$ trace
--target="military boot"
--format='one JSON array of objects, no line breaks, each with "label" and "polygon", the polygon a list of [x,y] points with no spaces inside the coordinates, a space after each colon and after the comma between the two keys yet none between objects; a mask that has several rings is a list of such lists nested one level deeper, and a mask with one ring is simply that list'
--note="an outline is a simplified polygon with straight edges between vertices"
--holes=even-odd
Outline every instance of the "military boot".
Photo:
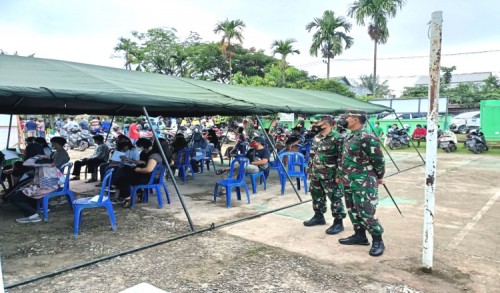
[{"label": "military boot", "polygon": [[308,226],[322,225],[326,224],[326,222],[323,214],[318,212],[315,213],[315,214],[310,220],[306,221],[303,222],[304,226]]},{"label": "military boot", "polygon": [[349,237],[339,239],[339,243],[345,245],[370,245],[370,244],[366,236],[365,229],[360,228],[362,229],[355,229],[355,234]]},{"label": "military boot", "polygon": [[344,231],[343,220],[341,219],[334,219],[333,225],[326,230],[325,233],[330,235],[334,235]]},{"label": "military boot", "polygon": [[373,239],[372,246],[369,253],[372,256],[378,256],[382,255],[385,249],[385,248],[381,235],[373,235]]}]

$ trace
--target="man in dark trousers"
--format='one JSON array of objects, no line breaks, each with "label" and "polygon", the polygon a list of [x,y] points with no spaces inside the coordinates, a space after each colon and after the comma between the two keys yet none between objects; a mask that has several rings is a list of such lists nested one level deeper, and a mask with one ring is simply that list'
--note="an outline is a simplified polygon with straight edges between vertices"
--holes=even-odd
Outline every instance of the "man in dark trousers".
[{"label": "man in dark trousers", "polygon": [[366,236],[366,230],[370,233],[373,239],[372,246],[369,253],[372,256],[379,256],[383,254],[385,247],[382,238],[383,229],[375,214],[378,201],[378,185],[384,183],[383,179],[385,171],[385,165],[384,156],[381,150],[381,144],[379,138],[372,132],[365,128],[365,123],[367,122],[366,113],[358,111],[349,111],[346,115],[347,128],[352,132],[346,136],[343,148],[342,157],[339,166],[339,174],[337,177],[337,183],[343,182],[345,189],[345,200],[349,216],[353,225],[355,234],[346,238],[339,239],[340,244],[347,245],[368,245],[370,244]]},{"label": "man in dark trousers", "polygon": [[97,145],[97,146],[93,153],[90,157],[75,161],[72,173],[73,177],[71,180],[80,180],[80,175],[82,166],[87,166],[87,171],[91,174],[91,178],[85,182],[87,183],[96,182],[97,180],[97,168],[100,164],[104,163],[108,160],[109,152],[109,148],[104,142],[104,137],[101,135],[94,135],[93,138]]}]

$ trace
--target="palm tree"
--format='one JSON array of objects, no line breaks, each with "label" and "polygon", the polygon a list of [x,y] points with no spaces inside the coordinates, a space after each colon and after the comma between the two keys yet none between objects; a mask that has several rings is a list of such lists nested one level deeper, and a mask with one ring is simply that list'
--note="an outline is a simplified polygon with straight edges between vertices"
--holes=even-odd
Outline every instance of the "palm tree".
[{"label": "palm tree", "polygon": [[[115,52],[123,51],[125,55],[125,69],[130,70],[131,70],[131,64],[137,63],[136,64],[141,62],[138,57],[140,55],[138,51],[139,51],[139,49],[136,42],[129,40],[131,39],[120,37],[119,39],[119,43],[114,47]],[[137,69],[137,70],[140,69],[140,64]]]},{"label": "palm tree", "polygon": [[402,8],[406,2],[406,0],[357,0],[350,7],[348,13],[350,17],[354,17],[356,20],[358,25],[365,25],[365,20],[369,20],[368,31],[369,36],[374,42],[374,65],[373,78],[376,79],[377,53],[377,44],[386,44],[389,34],[387,23],[388,18],[392,18],[396,16],[397,10]]},{"label": "palm tree", "polygon": [[231,40],[235,38],[242,44],[243,38],[242,33],[242,29],[246,27],[245,23],[241,19],[231,20],[227,19],[223,21],[219,21],[216,25],[213,32],[217,34],[222,32],[223,34],[221,42],[221,47],[222,53],[228,62],[229,64],[229,82],[231,79],[232,73],[232,69],[231,58],[234,53],[233,48],[231,45]]},{"label": "palm tree", "polygon": [[384,99],[390,96],[391,92],[390,88],[389,87],[388,82],[386,79],[384,82],[380,82],[379,78],[377,77],[374,78],[371,74],[369,75],[362,75],[358,78],[360,78],[360,85],[368,89],[372,92],[372,97],[375,99]]},{"label": "palm tree", "polygon": [[289,54],[300,54],[300,50],[294,49],[292,44],[296,42],[296,41],[297,40],[289,38],[291,39],[281,40],[276,40],[272,43],[271,48],[272,50],[273,48],[273,57],[276,53],[281,55],[281,62],[280,67],[282,72],[283,84],[284,85],[286,80],[285,73],[286,65],[287,67],[286,59]]},{"label": "palm tree", "polygon": [[333,11],[329,10],[325,10],[321,18],[314,18],[313,21],[306,25],[306,29],[310,33],[312,29],[316,29],[316,31],[313,35],[313,40],[310,49],[311,56],[317,57],[320,50],[323,58],[327,58],[327,78],[330,78],[330,65],[331,59],[343,53],[343,49],[349,49],[353,43],[353,38],[347,35],[352,26],[343,16],[336,17]]}]

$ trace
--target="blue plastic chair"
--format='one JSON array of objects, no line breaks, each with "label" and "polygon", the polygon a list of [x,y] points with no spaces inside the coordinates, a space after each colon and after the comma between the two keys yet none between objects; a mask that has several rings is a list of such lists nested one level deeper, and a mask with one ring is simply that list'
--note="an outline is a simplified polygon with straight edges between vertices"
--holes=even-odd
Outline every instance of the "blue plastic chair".
[{"label": "blue plastic chair", "polygon": [[234,147],[237,148],[237,152],[236,155],[229,155],[230,159],[229,161],[229,165],[231,165],[232,160],[239,156],[244,156],[248,151],[250,147],[249,146],[249,142],[247,141],[243,142],[242,142],[238,145]]},{"label": "blue plastic chair", "polygon": [[205,157],[202,161],[201,168],[201,173],[203,173],[204,169],[204,163],[206,163],[207,169],[208,170],[210,170],[210,164],[211,162],[215,173],[216,169],[215,163],[212,156],[213,154],[213,148],[208,146],[207,147],[205,150]]},{"label": "blue plastic chair", "polygon": [[[285,152],[279,155],[280,160],[284,161],[284,157],[287,157],[287,172],[291,178],[296,178],[297,182],[297,187],[300,191],[300,180],[303,179],[305,193],[307,194],[308,190],[307,179],[306,166],[305,159],[303,154],[299,152]],[[279,173],[281,185],[281,194],[284,194],[285,187],[287,180],[287,176],[283,169],[282,169],[280,165]]]},{"label": "blue plastic chair", "polygon": [[255,173],[251,174],[247,174],[244,176],[251,178],[252,188],[253,194],[255,194],[257,189],[256,179],[259,178],[260,178],[260,186],[263,182],[264,186],[264,190],[268,189],[267,188],[266,175],[264,171],[262,171]]},{"label": "blue plastic chair", "polygon": [[[214,203],[216,203],[217,196],[218,192],[218,186],[224,186],[226,190],[226,197],[227,207],[230,208],[231,206],[231,192],[233,188],[236,188],[237,198],[239,200],[241,200],[241,194],[240,187],[244,187],[246,194],[248,203],[250,203],[250,199],[247,185],[244,180],[245,174],[245,170],[250,160],[242,156],[237,156],[231,163],[230,167],[230,171],[227,179],[223,180],[219,180],[215,185],[214,192]],[[233,180],[234,167],[237,162],[239,164],[239,168],[237,178]]]},{"label": "blue plastic chair", "polygon": [[272,160],[270,163],[270,167],[268,171],[267,172],[267,178],[269,175],[270,170],[275,170],[279,173],[277,174],[280,175],[281,165],[279,161],[280,160],[279,155],[280,155],[286,152],[286,149],[282,149],[277,152],[278,156],[278,158],[275,158],[273,162]]},{"label": "blue plastic chair", "polygon": [[[170,200],[167,185],[163,180],[167,167],[162,164],[157,164],[154,169],[151,175],[150,181],[146,184],[133,186],[131,194],[131,208],[133,208],[137,191],[141,189],[144,190],[144,202],[148,202],[149,189],[157,191],[156,192],[159,208],[163,208],[163,203],[161,189],[162,186],[165,191],[168,205],[170,204]],[[160,177],[156,180],[155,175],[159,172]]]},{"label": "blue plastic chair", "polygon": [[82,217],[81,218],[81,213],[83,209],[90,208],[105,207],[108,213],[111,224],[113,231],[116,231],[116,221],[115,217],[114,212],[110,198],[110,187],[113,173],[114,169],[110,169],[106,174],[103,180],[101,189],[99,195],[92,197],[81,198],[73,201],[74,215],[74,236],[78,236],[78,232]]},{"label": "blue plastic chair", "polygon": [[184,148],[177,152],[177,160],[176,160],[174,165],[179,171],[179,176],[183,177],[182,178],[183,183],[184,182],[186,181],[186,169],[189,168],[191,172],[192,177],[194,180],[194,175],[193,168],[190,162],[191,158],[191,153],[193,150],[189,148]]},{"label": "blue plastic chair", "polygon": [[74,195],[72,191],[70,190],[69,186],[71,170],[74,163],[68,162],[61,167],[60,170],[62,174],[65,174],[65,180],[64,185],[57,190],[52,192],[37,200],[37,210],[39,213],[42,208],[43,210],[43,220],[48,222],[48,203],[51,198],[59,196],[66,196],[67,201],[71,210],[73,207]]},{"label": "blue plastic chair", "polygon": [[305,160],[306,166],[309,162],[310,156],[310,153],[312,145],[309,143],[305,143],[307,144],[303,144],[299,149],[299,152],[303,154],[305,158]]}]

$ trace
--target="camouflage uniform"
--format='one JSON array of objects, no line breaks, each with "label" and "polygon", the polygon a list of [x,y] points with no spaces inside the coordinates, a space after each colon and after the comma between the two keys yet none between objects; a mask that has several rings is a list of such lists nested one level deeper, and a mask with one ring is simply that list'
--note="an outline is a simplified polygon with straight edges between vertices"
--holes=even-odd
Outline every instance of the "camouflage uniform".
[{"label": "camouflage uniform", "polygon": [[328,197],[331,203],[331,208],[334,219],[342,219],[346,217],[346,212],[342,201],[343,191],[342,185],[335,182],[337,167],[338,163],[339,147],[338,142],[339,134],[332,129],[331,132],[324,136],[317,134],[313,139],[308,167],[308,173],[310,177],[310,190],[313,201],[313,210],[317,213],[325,214],[327,210],[326,197]]},{"label": "camouflage uniform", "polygon": [[339,167],[339,175],[345,187],[345,197],[346,205],[349,210],[348,213],[355,230],[362,228],[366,229],[372,235],[382,235],[383,229],[375,214],[378,201],[378,184],[377,180],[383,178],[385,171],[385,166],[384,157],[380,148],[380,140],[371,132],[364,129],[354,131],[348,135],[344,143],[342,156]]}]

